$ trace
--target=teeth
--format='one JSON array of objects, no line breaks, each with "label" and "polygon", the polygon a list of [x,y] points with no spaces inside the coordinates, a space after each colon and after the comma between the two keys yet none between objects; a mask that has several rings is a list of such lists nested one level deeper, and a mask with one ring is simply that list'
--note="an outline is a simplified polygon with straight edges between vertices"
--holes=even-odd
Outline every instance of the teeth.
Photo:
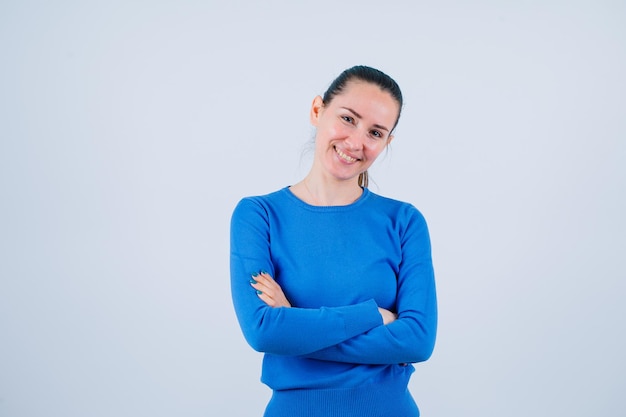
[{"label": "teeth", "polygon": [[340,150],[336,148],[335,149],[337,153],[340,157],[348,162],[354,162],[358,160],[345,154]]}]

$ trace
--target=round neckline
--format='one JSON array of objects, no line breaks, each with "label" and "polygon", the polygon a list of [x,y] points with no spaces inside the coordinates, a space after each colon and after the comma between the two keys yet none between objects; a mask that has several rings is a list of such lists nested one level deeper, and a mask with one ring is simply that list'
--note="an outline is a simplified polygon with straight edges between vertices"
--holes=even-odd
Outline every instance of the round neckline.
[{"label": "round neckline", "polygon": [[293,193],[290,189],[291,186],[287,186],[283,188],[283,191],[291,201],[304,208],[313,211],[327,212],[334,211],[343,211],[350,210],[356,207],[361,205],[368,197],[370,193],[369,189],[365,187],[361,187],[363,191],[359,197],[355,201],[351,203],[346,205],[342,205],[322,206],[312,205],[302,200]]}]

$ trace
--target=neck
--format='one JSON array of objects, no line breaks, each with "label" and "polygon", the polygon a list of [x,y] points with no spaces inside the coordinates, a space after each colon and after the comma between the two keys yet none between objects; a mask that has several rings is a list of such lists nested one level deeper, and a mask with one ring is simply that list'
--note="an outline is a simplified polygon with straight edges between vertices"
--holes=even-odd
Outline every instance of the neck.
[{"label": "neck", "polygon": [[296,195],[311,205],[320,206],[340,206],[352,204],[362,195],[362,189],[358,185],[357,178],[344,181],[330,180],[316,177],[309,173],[301,182],[292,187],[294,192],[299,191]]}]

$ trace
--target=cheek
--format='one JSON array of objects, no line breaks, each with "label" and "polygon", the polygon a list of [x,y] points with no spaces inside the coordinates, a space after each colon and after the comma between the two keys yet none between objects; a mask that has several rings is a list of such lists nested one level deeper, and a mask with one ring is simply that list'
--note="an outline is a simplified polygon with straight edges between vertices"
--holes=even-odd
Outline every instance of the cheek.
[{"label": "cheek", "polygon": [[331,139],[336,138],[341,138],[350,134],[351,130],[351,126],[337,122],[335,123],[329,123],[326,127],[327,136]]},{"label": "cheek", "polygon": [[386,146],[384,143],[376,143],[371,145],[366,148],[366,152],[369,159],[376,159],[384,150]]},{"label": "cheek", "polygon": [[330,125],[325,127],[322,129],[318,129],[317,134],[317,142],[321,145],[328,145],[332,141],[344,138],[348,134],[346,128],[339,125]]}]

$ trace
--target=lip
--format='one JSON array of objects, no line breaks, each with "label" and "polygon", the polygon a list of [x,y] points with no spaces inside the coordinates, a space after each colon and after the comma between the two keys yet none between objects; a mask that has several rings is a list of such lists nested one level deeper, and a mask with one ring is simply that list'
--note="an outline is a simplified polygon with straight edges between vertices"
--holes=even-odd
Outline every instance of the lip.
[{"label": "lip", "polygon": [[344,151],[335,146],[334,147],[335,153],[336,153],[340,161],[341,161],[348,164],[352,164],[357,162],[361,160],[360,159],[355,157]]}]

